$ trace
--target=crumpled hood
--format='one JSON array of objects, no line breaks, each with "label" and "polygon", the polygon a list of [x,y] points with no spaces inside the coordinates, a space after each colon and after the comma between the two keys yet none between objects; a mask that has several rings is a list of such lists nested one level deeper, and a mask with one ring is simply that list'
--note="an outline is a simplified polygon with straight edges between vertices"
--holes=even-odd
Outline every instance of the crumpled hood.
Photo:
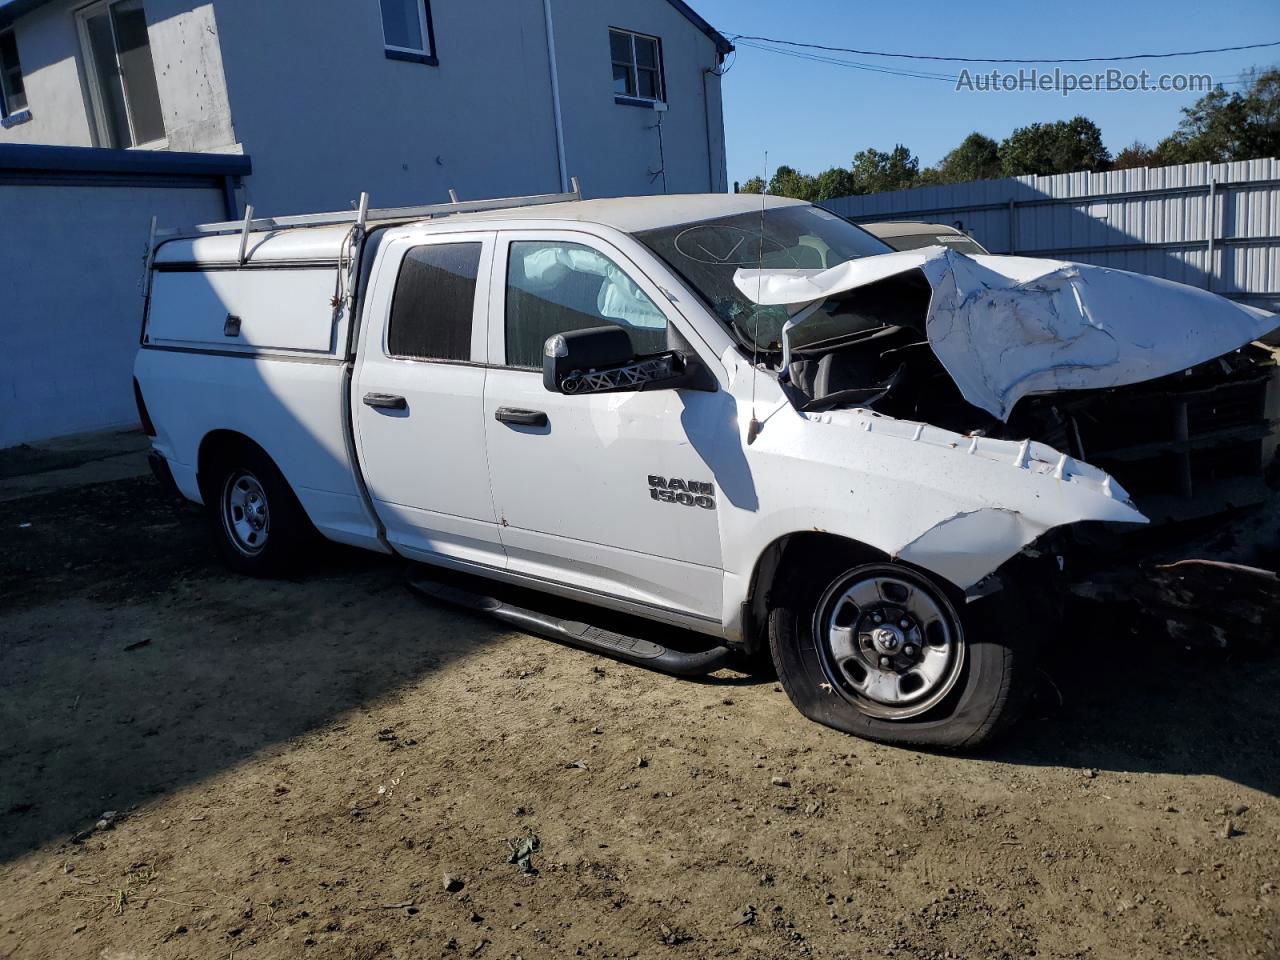
[{"label": "crumpled hood", "polygon": [[750,300],[763,305],[802,304],[822,299],[917,269],[933,288],[924,329],[933,351],[969,402],[1004,421],[1022,396],[1070,390],[1122,386],[1171,374],[1224,354],[1280,327],[1278,316],[1187,285],[1143,275],[1079,263],[1008,256],[967,256],[940,246],[855,259],[825,270],[739,269],[734,283]]}]

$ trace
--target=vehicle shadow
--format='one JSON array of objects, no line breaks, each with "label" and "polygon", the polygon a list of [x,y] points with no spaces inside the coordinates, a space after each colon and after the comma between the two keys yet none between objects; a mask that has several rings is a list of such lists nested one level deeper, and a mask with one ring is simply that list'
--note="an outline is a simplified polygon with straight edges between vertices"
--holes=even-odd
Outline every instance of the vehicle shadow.
[{"label": "vehicle shadow", "polygon": [[[322,737],[337,756],[349,738],[379,736],[362,714],[370,703],[395,697],[511,633],[506,626],[423,599],[406,588],[404,563],[355,551],[329,549],[299,580],[268,582],[232,577],[212,558],[198,509],[169,501],[149,478],[0,503],[0,863],[59,840],[70,844],[108,809],[124,813],[152,798],[199,784],[217,785],[218,777],[252,757],[285,752],[301,738]],[[1129,773],[1213,776],[1273,795],[1280,794],[1275,745],[1280,725],[1280,657],[1246,660],[1099,631],[1074,633],[1070,647],[1062,643],[1027,718],[1007,739],[977,759],[1027,766],[1066,766]],[[685,649],[707,644],[707,638],[616,616],[599,624]],[[774,681],[765,661],[698,680],[672,680],[752,687]],[[505,597],[593,622],[604,612],[511,589]],[[477,589],[505,590],[479,580]]]},{"label": "vehicle shadow", "polygon": [[1280,795],[1280,764],[1277,760],[1277,740],[1280,735],[1280,656],[1242,656],[1204,649],[1188,649],[1171,638],[1120,636],[1101,632],[1069,638],[1047,659],[1039,687],[1023,723],[981,758],[992,761],[1032,766],[1064,766],[1121,773],[1149,773],[1216,777],[1275,796]]},{"label": "vehicle shadow", "polygon": [[198,508],[170,501],[149,477],[0,504],[0,863],[89,829],[106,810],[124,813],[154,796],[209,782],[252,757],[315,734],[335,740],[377,734],[360,726],[360,708],[410,687],[511,632],[498,625],[459,621],[451,610],[421,605],[403,586],[403,563],[340,547],[321,552],[304,578],[262,582],[231,576],[214,558]]},{"label": "vehicle shadow", "polygon": [[[1280,657],[1220,653],[1204,649],[1188,650],[1173,639],[1149,634],[1117,636],[1123,628],[1100,623],[1095,609],[1072,617],[1042,662],[1037,689],[1023,722],[977,759],[1027,766],[1063,766],[1111,772],[1213,776],[1273,795],[1280,795],[1280,765],[1275,758],[1280,732]],[[485,592],[538,611],[591,622],[680,649],[697,649],[715,641],[696,634],[464,575],[432,573],[466,589]],[[681,678],[681,682],[750,687],[777,682],[767,653],[710,676]],[[480,615],[473,615],[478,627],[486,622]]]},{"label": "vehicle shadow", "polygon": [[[493,597],[518,607],[570,621],[584,622],[631,637],[641,638],[679,652],[699,652],[720,645],[717,638],[623,613],[455,571],[412,564],[408,573],[409,579],[430,581],[464,591]],[[731,660],[728,666],[709,674],[679,677],[686,682],[716,686],[753,686],[771,682],[775,679],[766,655],[753,658],[740,656]],[[473,622],[491,626],[495,622],[482,613],[450,607],[445,601],[422,597],[423,605],[437,609],[453,609]],[[647,667],[614,656],[606,649],[589,649],[590,654],[643,669]],[[571,649],[582,649],[548,633],[546,639]]]}]

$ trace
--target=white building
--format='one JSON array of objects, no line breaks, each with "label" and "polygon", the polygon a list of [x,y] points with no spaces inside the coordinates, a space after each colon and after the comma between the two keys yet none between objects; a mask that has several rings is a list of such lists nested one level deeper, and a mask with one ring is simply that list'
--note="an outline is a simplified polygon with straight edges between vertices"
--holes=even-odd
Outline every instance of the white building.
[{"label": "white building", "polygon": [[679,0],[0,0],[0,290],[0,446],[136,422],[130,372],[141,318],[140,271],[150,217],[169,227],[239,217],[248,203],[262,216],[344,208],[367,190],[375,207],[447,201],[450,188],[464,199],[563,191],[574,176],[587,196],[727,190],[719,72],[730,43]]},{"label": "white building", "polygon": [[463,198],[558,191],[575,175],[589,196],[726,190],[719,71],[730,43],[679,0],[98,0],[0,0],[0,142],[248,154],[254,163],[246,198],[265,214],[342,207],[366,189],[377,206],[446,199],[451,187]]}]

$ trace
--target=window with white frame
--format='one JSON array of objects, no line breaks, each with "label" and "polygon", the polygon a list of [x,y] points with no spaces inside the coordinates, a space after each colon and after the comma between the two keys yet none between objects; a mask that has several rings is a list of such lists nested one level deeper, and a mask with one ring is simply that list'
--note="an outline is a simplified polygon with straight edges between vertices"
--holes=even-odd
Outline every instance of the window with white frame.
[{"label": "window with white frame", "polygon": [[143,0],[100,0],[78,11],[77,16],[87,84],[92,102],[92,112],[100,146],[122,148],[145,146],[163,146],[166,134],[149,39]]},{"label": "window with white frame", "polygon": [[21,65],[18,54],[15,31],[10,30],[0,32],[0,117],[6,118],[27,109],[27,101]]},{"label": "window with white frame", "polygon": [[611,27],[609,32],[613,74],[614,96],[661,102],[664,98],[660,42],[658,38]]},{"label": "window with white frame", "polygon": [[386,54],[390,58],[433,64],[437,63],[429,0],[380,0],[381,14]]}]

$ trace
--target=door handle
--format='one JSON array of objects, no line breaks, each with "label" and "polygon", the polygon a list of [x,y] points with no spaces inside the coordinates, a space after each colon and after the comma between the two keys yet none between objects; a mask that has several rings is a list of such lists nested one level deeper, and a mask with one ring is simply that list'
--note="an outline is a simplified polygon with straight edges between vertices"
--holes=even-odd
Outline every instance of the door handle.
[{"label": "door handle", "polygon": [[379,393],[367,393],[363,398],[363,403],[370,407],[383,409],[400,410],[407,410],[407,401],[403,396]]},{"label": "door handle", "polygon": [[549,422],[547,414],[541,411],[506,407],[499,407],[494,414],[497,421],[514,425],[541,427],[547,426]]}]

